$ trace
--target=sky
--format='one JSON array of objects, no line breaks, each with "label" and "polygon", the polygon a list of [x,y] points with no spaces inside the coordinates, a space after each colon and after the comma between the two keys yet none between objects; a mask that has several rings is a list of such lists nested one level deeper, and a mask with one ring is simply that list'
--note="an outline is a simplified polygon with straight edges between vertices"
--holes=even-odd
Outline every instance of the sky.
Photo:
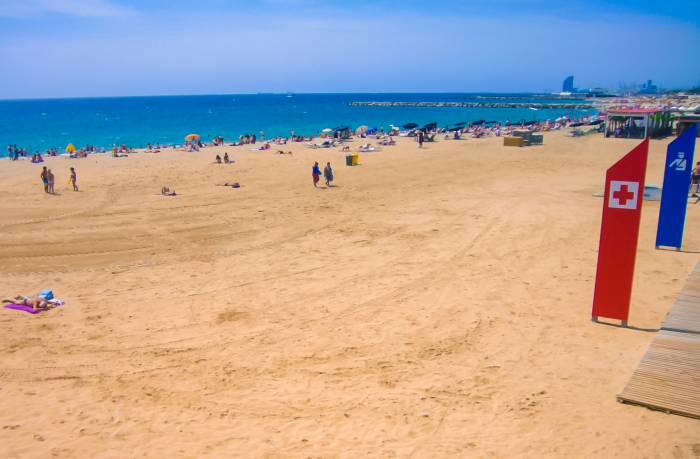
[{"label": "sky", "polygon": [[643,83],[650,79],[666,88],[700,86],[700,0],[651,1],[605,0],[572,1],[528,0],[443,0],[436,2],[409,0],[367,1],[295,0],[0,0],[0,99],[263,93],[454,92],[558,92],[565,77],[574,74],[577,88],[616,87],[621,83]]}]

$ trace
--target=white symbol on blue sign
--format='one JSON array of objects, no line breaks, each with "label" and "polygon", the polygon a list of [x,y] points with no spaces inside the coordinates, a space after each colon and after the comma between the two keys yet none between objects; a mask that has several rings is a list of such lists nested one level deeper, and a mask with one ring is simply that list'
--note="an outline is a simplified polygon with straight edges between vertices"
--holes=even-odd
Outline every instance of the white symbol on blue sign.
[{"label": "white symbol on blue sign", "polygon": [[673,168],[674,166],[677,171],[685,171],[687,162],[684,158],[685,153],[681,152],[678,153],[678,158],[673,161],[669,166],[669,168]]}]

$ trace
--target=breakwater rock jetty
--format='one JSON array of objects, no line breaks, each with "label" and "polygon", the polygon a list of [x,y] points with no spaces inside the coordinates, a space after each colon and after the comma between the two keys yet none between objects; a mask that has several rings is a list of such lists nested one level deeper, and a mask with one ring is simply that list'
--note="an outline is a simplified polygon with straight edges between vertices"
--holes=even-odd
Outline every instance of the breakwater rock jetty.
[{"label": "breakwater rock jetty", "polygon": [[547,109],[592,109],[599,108],[598,104],[590,103],[508,103],[478,102],[351,102],[347,105],[354,106],[377,106],[414,107],[447,107],[451,108],[458,107],[483,108],[524,108]]},{"label": "breakwater rock jetty", "polygon": [[497,96],[491,95],[469,96],[460,97],[463,99],[479,99],[502,100],[510,99],[513,100],[533,100],[537,99],[542,100],[583,100],[587,98],[589,94],[550,94],[548,95],[511,95]]}]

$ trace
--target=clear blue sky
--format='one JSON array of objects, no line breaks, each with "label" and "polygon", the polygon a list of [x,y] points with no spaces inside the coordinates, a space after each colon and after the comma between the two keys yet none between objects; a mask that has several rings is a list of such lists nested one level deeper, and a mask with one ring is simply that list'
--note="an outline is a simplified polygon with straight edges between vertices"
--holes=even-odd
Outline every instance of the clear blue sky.
[{"label": "clear blue sky", "polygon": [[0,99],[23,98],[278,92],[517,92],[560,91],[564,77],[575,74],[575,87],[616,86],[620,81],[641,83],[650,78],[666,87],[700,85],[700,0],[651,1],[593,0],[582,2],[535,0],[468,1],[444,0],[437,2],[406,0],[340,2],[329,0],[195,0],[3,0],[0,5]]}]

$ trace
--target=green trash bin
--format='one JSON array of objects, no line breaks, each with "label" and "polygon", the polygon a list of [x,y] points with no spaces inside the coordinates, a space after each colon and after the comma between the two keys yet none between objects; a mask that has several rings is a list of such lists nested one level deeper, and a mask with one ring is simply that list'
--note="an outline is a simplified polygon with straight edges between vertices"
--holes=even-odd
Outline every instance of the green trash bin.
[{"label": "green trash bin", "polygon": [[349,154],[350,155],[346,155],[346,165],[348,166],[352,166],[353,164],[353,155]]}]

